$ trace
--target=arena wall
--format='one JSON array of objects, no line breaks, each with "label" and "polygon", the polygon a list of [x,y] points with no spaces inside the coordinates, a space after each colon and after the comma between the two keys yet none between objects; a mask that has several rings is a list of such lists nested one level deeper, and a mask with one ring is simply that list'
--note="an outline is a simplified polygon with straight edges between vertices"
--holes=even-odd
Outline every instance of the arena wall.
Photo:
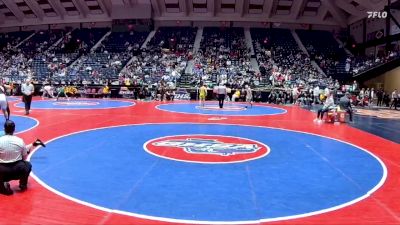
[{"label": "arena wall", "polygon": [[365,81],[363,85],[367,87],[374,88],[382,88],[386,91],[392,92],[396,87],[399,91],[400,87],[400,67],[398,67],[381,75],[366,81]]}]

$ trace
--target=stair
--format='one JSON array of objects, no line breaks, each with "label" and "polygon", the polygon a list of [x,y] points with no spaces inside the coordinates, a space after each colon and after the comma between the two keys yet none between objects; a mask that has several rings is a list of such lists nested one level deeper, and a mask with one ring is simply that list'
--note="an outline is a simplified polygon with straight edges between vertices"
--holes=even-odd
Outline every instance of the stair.
[{"label": "stair", "polygon": [[198,28],[195,40],[193,47],[193,52],[194,54],[197,53],[198,49],[199,51],[201,40],[202,40],[203,32],[203,28]]},{"label": "stair", "polygon": [[[247,49],[250,49],[250,55],[255,55],[254,46],[253,48],[253,43],[250,30],[249,28],[245,28],[244,32],[246,43]],[[257,64],[258,66],[258,63]]]},{"label": "stair", "polygon": [[250,62],[253,68],[257,75],[259,72],[260,74],[259,65],[257,61],[256,58],[252,58],[251,57]]},{"label": "stair", "polygon": [[318,72],[326,76],[326,73],[323,71],[315,60],[312,60],[311,63],[312,66],[318,70]]},{"label": "stair", "polygon": [[124,66],[120,71],[120,73],[124,73],[126,71],[127,65],[128,67],[131,63],[132,65],[132,63],[135,58],[136,57],[132,57]]},{"label": "stair", "polygon": [[111,31],[107,32],[92,48],[91,47],[91,51],[92,53],[96,51],[95,50],[99,47],[103,40],[111,34]]},{"label": "stair", "polygon": [[185,69],[185,73],[188,74],[192,74],[193,69],[194,65],[194,61],[193,60],[189,60],[187,63],[187,65]]},{"label": "stair", "polygon": [[353,55],[348,49],[344,47],[344,43],[340,40],[334,36],[334,38],[340,46],[343,46],[343,48],[348,55],[353,56]]},{"label": "stair", "polygon": [[307,50],[303,44],[299,37],[295,31],[296,30],[291,30],[292,35],[294,39],[298,45],[299,47],[303,52],[304,53],[308,56],[309,56],[309,54]]},{"label": "stair", "polygon": [[71,34],[73,32],[71,31],[67,33],[63,36],[50,47],[49,49],[52,49],[59,45],[63,40],[65,36],[67,36]]},{"label": "stair", "polygon": [[177,86],[178,87],[184,88],[189,87],[191,86],[189,84],[191,76],[190,74],[183,74],[178,81]]},{"label": "stair", "polygon": [[156,30],[154,30],[150,32],[146,39],[144,43],[142,44],[141,49],[143,49],[147,47],[148,41],[149,43],[154,36],[156,32]]},{"label": "stair", "polygon": [[15,46],[13,47],[17,48],[21,45],[27,41],[37,33],[34,33],[32,34],[23,40]]},{"label": "stair", "polygon": [[[296,30],[291,30],[292,35],[299,47],[302,51],[302,52],[308,56],[310,56],[307,50],[304,45],[300,39],[298,35],[295,31]],[[326,76],[326,73],[323,71],[315,60],[311,60],[311,65],[318,70],[318,72]]]}]

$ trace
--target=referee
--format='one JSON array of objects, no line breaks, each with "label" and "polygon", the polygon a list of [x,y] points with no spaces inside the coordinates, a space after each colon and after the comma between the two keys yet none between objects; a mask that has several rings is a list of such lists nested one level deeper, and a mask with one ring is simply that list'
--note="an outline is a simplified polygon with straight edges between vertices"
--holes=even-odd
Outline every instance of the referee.
[{"label": "referee", "polygon": [[28,78],[26,81],[26,83],[22,84],[21,89],[21,91],[23,95],[23,101],[25,105],[25,111],[26,111],[25,115],[29,115],[30,107],[31,109],[32,96],[34,92],[34,88],[33,84],[32,84],[30,79]]},{"label": "referee", "polygon": [[217,85],[216,92],[218,96],[219,106],[220,110],[221,109],[223,108],[225,97],[227,93],[227,91],[225,85],[222,85],[222,82],[218,87]]}]

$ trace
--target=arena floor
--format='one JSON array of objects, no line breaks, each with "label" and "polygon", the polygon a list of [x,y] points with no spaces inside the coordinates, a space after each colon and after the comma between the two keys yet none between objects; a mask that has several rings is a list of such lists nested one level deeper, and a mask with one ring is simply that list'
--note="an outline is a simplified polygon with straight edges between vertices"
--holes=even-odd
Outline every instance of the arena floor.
[{"label": "arena floor", "polygon": [[[18,193],[18,182],[10,182],[15,192],[12,196],[0,196],[0,224],[244,224],[394,224],[400,224],[400,146],[395,139],[391,141],[356,128],[360,117],[356,118],[356,125],[313,124],[314,113],[296,106],[281,106],[257,104],[250,108],[243,104],[226,104],[225,110],[218,110],[216,102],[208,102],[205,108],[199,108],[197,102],[146,102],[117,99],[110,100],[96,99],[63,100],[59,101],[34,99],[31,114],[24,117],[24,108],[18,97],[10,102],[12,118],[16,123],[18,135],[28,143],[38,138],[46,142],[47,147],[37,149],[29,156],[34,168],[29,181],[28,192]],[[396,123],[395,118],[388,118]]]}]

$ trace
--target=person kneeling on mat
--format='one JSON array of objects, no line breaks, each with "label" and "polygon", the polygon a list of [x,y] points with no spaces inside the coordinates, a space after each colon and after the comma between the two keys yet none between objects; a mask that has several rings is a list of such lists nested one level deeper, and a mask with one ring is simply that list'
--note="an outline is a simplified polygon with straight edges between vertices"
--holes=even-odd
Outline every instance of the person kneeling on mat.
[{"label": "person kneeling on mat", "polygon": [[25,191],[27,188],[28,178],[31,171],[32,166],[30,162],[26,161],[26,158],[32,148],[40,145],[44,147],[46,146],[42,141],[38,139],[32,144],[26,145],[22,139],[18,137],[13,135],[15,130],[15,124],[12,120],[7,120],[4,125],[4,129],[5,135],[0,137],[0,194],[8,195],[12,195],[13,191],[10,187],[9,181],[14,180],[19,180],[19,187],[21,191]]}]

